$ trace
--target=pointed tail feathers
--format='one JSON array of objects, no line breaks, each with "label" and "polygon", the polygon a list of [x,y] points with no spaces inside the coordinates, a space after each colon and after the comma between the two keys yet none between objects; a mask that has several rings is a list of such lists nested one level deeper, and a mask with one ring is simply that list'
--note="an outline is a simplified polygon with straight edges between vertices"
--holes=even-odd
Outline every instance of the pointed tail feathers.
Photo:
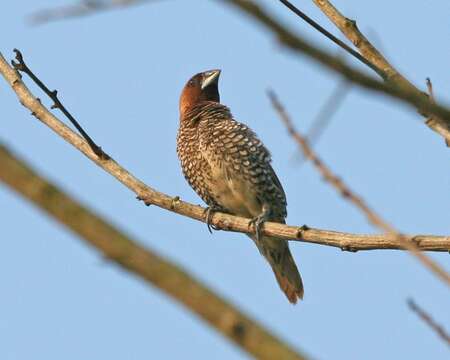
[{"label": "pointed tail feathers", "polygon": [[265,236],[262,236],[258,244],[253,236],[252,237],[261,253],[264,256],[271,266],[280,288],[285,294],[287,298],[292,304],[296,304],[298,299],[303,299],[304,291],[302,280],[294,260],[289,249],[288,242],[278,239]]}]

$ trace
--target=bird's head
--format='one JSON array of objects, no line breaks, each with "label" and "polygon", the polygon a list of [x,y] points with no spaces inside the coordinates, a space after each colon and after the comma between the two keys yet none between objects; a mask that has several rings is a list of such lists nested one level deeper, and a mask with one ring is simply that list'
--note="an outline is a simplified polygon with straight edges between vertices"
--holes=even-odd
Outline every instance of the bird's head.
[{"label": "bird's head", "polygon": [[181,116],[193,106],[202,101],[207,101],[220,102],[218,87],[218,82],[221,70],[216,69],[199,73],[195,75],[188,81],[184,87],[180,97],[180,104],[179,104]]}]

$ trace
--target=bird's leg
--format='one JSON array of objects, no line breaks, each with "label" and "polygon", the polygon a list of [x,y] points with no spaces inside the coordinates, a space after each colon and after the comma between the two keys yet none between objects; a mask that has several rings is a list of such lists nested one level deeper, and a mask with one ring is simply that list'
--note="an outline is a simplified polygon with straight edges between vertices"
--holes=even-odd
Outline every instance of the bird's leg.
[{"label": "bird's leg", "polygon": [[212,206],[207,206],[207,207],[204,212],[205,216],[205,221],[207,225],[208,230],[212,235],[212,229],[215,230],[220,230],[220,229],[211,224],[212,217],[214,212],[218,211],[222,211],[222,210],[219,206],[215,205],[210,205]]},{"label": "bird's leg", "polygon": [[264,204],[261,214],[260,214],[256,217],[250,220],[248,224],[249,227],[253,225],[254,225],[255,229],[256,241],[259,242],[261,234],[261,229],[263,225],[266,221],[270,220],[270,216],[271,212],[270,208],[265,205]]}]

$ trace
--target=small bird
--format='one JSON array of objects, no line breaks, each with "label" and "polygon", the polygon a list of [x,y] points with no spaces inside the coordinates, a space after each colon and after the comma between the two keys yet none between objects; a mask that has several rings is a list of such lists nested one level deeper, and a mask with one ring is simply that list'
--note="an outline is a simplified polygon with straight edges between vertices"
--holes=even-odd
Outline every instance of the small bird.
[{"label": "small bird", "polygon": [[303,297],[304,290],[301,277],[289,249],[288,242],[260,234],[260,228],[265,221],[285,223],[287,202],[284,190],[271,165],[271,157],[269,152],[251,129],[234,119],[228,107],[221,104],[218,88],[220,70],[211,70],[196,74],[187,82],[181,94],[179,106],[180,122],[177,137],[177,152],[185,178],[194,190],[208,206],[206,217],[208,225],[211,211],[218,211],[253,219],[249,222],[255,226],[255,235],[249,235],[254,241],[260,252],[271,266],[280,287],[290,302],[294,304]]}]

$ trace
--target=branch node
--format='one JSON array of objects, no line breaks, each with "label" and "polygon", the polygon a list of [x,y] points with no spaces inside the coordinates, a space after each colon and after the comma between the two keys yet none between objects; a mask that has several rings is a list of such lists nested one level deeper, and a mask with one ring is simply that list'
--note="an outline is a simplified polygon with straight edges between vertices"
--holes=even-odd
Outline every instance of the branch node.
[{"label": "branch node", "polygon": [[311,227],[309,227],[305,224],[299,227],[296,235],[297,239],[302,240],[304,239],[303,234],[305,232],[311,229],[309,228]]},{"label": "branch node", "polygon": [[352,247],[353,246],[347,245],[343,245],[339,248],[343,251],[345,251],[355,253],[358,251],[357,249]]},{"label": "branch node", "polygon": [[243,341],[243,339],[245,336],[246,332],[246,328],[244,324],[242,322],[238,321],[232,326],[232,332],[233,336],[239,340],[239,341]]},{"label": "branch node", "polygon": [[142,195],[140,195],[136,196],[136,199],[140,201],[143,201],[146,206],[148,206],[153,205],[153,201],[152,203],[151,198],[144,194]]},{"label": "branch node", "polygon": [[174,196],[176,197],[173,197],[171,201],[170,208],[172,210],[174,210],[176,206],[180,201],[180,197],[178,196]]}]

